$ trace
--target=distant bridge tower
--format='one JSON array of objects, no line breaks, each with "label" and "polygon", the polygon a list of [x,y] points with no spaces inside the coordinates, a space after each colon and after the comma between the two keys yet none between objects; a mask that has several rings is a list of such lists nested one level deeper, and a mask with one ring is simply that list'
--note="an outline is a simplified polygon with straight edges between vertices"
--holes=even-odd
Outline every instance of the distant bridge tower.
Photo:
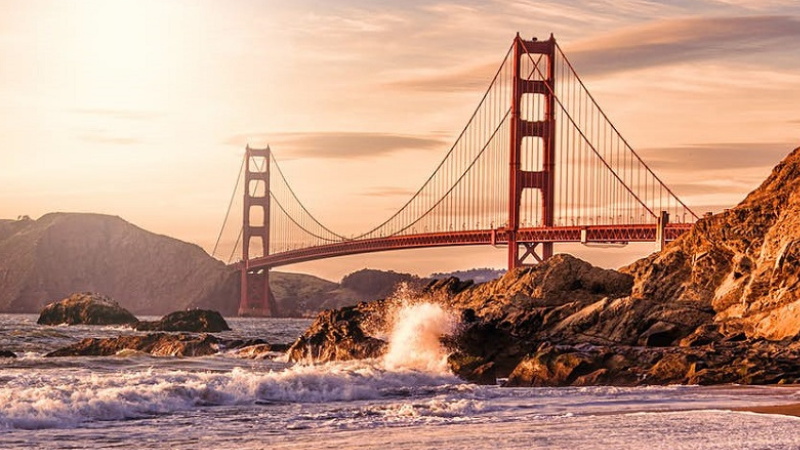
[{"label": "distant bridge tower", "polygon": [[[555,187],[555,78],[554,74],[556,42],[552,34],[547,41],[523,41],[517,33],[513,46],[513,72],[510,139],[509,208],[508,213],[508,270],[524,265],[529,256],[540,262],[553,255],[553,242],[518,242],[517,237],[520,226],[520,206],[524,188],[540,190],[542,227],[554,227]],[[542,169],[532,171],[522,167],[523,151],[528,152],[531,162],[530,152],[541,151]],[[522,67],[522,61],[533,61],[534,67]],[[541,244],[541,254],[536,254],[536,248]],[[544,113],[540,118],[533,117],[537,112]],[[520,257],[520,245],[524,247],[525,251]],[[523,58],[525,54],[541,56]]]},{"label": "distant bridge tower", "polygon": [[251,268],[251,256],[255,256],[251,250],[261,248],[261,256],[269,255],[270,235],[270,149],[254,149],[247,146],[245,159],[242,263],[241,278],[241,294],[238,315],[243,316],[270,317],[276,314],[274,298],[269,287],[269,267],[259,267]]}]

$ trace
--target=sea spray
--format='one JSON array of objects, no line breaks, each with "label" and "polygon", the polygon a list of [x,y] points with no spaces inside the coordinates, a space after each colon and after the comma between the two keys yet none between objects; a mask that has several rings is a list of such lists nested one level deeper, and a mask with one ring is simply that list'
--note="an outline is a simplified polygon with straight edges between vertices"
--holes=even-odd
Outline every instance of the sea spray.
[{"label": "sea spray", "polygon": [[388,337],[389,345],[387,352],[384,357],[384,365],[387,370],[409,369],[443,374],[448,372],[447,358],[448,354],[441,342],[441,337],[452,334],[455,330],[457,325],[456,316],[441,305],[436,303],[424,302],[413,303],[403,302],[395,312],[391,329]]}]

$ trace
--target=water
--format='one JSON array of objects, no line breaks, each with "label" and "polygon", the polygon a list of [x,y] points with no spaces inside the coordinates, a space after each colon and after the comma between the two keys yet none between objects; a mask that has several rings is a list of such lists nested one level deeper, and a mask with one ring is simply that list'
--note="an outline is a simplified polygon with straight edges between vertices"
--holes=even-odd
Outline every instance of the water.
[{"label": "water", "polygon": [[[153,357],[142,355],[53,359],[41,357],[48,351],[89,336],[114,336],[136,332],[122,327],[39,327],[32,315],[0,315],[0,348],[18,352],[19,359],[0,359],[0,449],[59,449],[112,448],[174,449],[235,448],[239,450],[270,448],[293,449],[577,449],[800,449],[800,420],[794,417],[733,412],[732,407],[800,403],[800,389],[792,387],[684,387],[499,388],[467,384],[448,373],[441,364],[443,351],[431,336],[452,328],[453,316],[430,306],[416,306],[398,311],[396,326],[386,334],[393,340],[386,360],[292,366],[280,359],[251,360],[238,358],[232,353],[197,358]],[[308,320],[264,319],[229,319],[233,331],[218,334],[225,337],[259,338],[282,343],[290,342],[309,324]]]}]

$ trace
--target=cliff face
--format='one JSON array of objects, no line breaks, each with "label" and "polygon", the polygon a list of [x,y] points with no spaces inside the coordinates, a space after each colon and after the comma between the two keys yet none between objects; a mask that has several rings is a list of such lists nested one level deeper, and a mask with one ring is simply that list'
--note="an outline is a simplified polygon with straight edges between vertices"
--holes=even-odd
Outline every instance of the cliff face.
[{"label": "cliff face", "polygon": [[220,309],[224,313],[235,313],[238,285],[235,271],[209,256],[198,246],[145,231],[117,217],[95,214],[52,213],[35,220],[5,221],[0,226],[0,310],[11,312],[37,312],[49,302],[83,291],[101,292],[118,300],[120,304],[138,314],[160,315],[171,311],[195,307]]},{"label": "cliff face", "polygon": [[714,320],[728,333],[744,332],[747,336],[777,340],[800,334],[800,218],[800,147],[775,167],[769,177],[737,206],[720,214],[700,220],[692,230],[670,245],[662,252],[641,260],[621,270],[635,277],[633,296],[692,304],[701,309],[714,309]]}]

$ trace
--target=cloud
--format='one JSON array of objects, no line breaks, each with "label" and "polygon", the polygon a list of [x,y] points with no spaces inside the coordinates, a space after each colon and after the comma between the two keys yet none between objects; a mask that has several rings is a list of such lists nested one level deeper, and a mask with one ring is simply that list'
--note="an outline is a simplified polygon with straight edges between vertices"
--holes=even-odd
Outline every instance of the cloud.
[{"label": "cloud", "polygon": [[708,59],[738,57],[776,51],[797,50],[796,42],[800,37],[800,17],[773,15],[766,16],[691,18],[665,20],[632,27],[571,46],[567,46],[565,52],[580,74],[600,74]]},{"label": "cloud", "polygon": [[493,62],[459,69],[414,76],[401,80],[385,83],[386,87],[418,91],[441,92],[455,92],[484,90],[488,87],[493,75],[498,69],[500,61]]},{"label": "cloud", "polygon": [[362,196],[375,197],[395,197],[399,196],[408,197],[412,196],[416,192],[411,190],[402,188],[394,187],[378,187],[370,190],[361,194]]},{"label": "cloud", "polygon": [[722,170],[740,168],[774,166],[780,161],[793,149],[797,147],[797,143],[716,143],[714,144],[702,144],[664,148],[649,148],[636,150],[642,159],[656,170],[678,170],[682,171],[695,170]]},{"label": "cloud", "polygon": [[280,133],[270,134],[262,133],[237,135],[228,139],[225,143],[244,147],[247,143],[255,146],[271,145],[275,149],[279,148],[282,155],[299,158],[351,159],[356,158],[370,158],[384,155],[404,150],[441,150],[447,142],[437,137],[424,137],[398,134],[371,132],[310,132],[306,133]]}]

